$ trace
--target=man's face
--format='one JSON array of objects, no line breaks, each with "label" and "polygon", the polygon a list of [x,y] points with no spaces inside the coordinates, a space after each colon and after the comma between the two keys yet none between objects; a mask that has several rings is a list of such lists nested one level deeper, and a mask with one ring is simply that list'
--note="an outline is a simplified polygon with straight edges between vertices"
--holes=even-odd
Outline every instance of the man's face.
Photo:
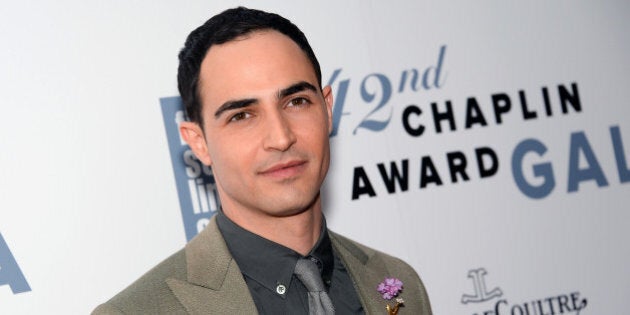
[{"label": "man's face", "polygon": [[224,44],[212,46],[202,63],[200,73],[199,93],[201,98],[204,131],[192,123],[183,124],[181,129],[184,136],[199,159],[212,167],[224,210],[232,213],[241,211],[239,215],[249,214],[271,216],[289,216],[308,209],[319,197],[319,190],[329,167],[329,147],[328,136],[331,126],[332,93],[329,86],[321,92],[313,67],[303,51],[290,38],[276,31],[262,31],[250,34]]}]

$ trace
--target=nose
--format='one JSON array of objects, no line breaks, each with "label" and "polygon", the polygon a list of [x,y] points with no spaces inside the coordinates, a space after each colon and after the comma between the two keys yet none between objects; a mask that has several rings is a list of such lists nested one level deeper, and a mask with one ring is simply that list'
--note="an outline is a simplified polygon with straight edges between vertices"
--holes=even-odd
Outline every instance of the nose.
[{"label": "nose", "polygon": [[264,143],[263,145],[265,150],[286,151],[297,141],[296,137],[288,120],[280,112],[276,112],[269,115],[266,123],[267,127],[266,134],[264,138]]}]

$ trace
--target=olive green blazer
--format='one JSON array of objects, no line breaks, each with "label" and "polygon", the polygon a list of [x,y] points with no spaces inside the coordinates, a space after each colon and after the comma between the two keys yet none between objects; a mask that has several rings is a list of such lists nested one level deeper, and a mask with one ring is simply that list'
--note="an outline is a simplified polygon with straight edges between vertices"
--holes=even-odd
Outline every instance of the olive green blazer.
[{"label": "olive green blazer", "polygon": [[[105,303],[98,306],[91,314],[257,314],[257,310],[238,266],[231,256],[213,217],[205,229],[188,243],[185,247],[152,269],[124,290]],[[375,287],[387,277],[396,277],[403,281],[404,287],[400,295],[404,300],[404,307],[400,308],[399,314],[432,314],[427,294],[421,280],[413,269],[403,261],[359,244],[330,231],[330,237],[335,251],[341,258],[350,274],[366,314],[387,314],[386,307],[387,301],[382,298]]]}]

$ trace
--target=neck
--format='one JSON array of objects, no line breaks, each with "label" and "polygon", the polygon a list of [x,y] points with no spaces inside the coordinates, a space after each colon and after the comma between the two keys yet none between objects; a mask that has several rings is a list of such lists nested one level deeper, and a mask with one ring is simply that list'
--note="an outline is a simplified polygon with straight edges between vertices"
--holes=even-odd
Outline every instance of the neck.
[{"label": "neck", "polygon": [[321,230],[322,220],[321,203],[319,194],[315,201],[308,208],[291,215],[285,216],[273,216],[257,211],[246,210],[238,211],[229,205],[223,205],[223,211],[225,215],[238,225],[247,230],[262,237],[291,249],[303,255],[307,255],[313,247],[319,238]]}]

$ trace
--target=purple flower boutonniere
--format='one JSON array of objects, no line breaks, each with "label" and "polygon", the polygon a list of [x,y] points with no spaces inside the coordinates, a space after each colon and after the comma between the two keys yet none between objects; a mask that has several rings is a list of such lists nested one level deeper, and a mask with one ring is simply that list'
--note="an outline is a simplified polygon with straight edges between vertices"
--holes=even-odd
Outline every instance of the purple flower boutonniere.
[{"label": "purple flower boutonniere", "polygon": [[[396,278],[384,278],[386,279],[377,286],[377,291],[381,294],[384,299],[388,301],[398,296],[398,294],[402,291],[403,283],[402,281]],[[398,314],[399,309],[404,303],[403,299],[399,297],[395,301],[396,303],[393,307],[388,304],[386,306],[389,315],[394,315]]]}]

